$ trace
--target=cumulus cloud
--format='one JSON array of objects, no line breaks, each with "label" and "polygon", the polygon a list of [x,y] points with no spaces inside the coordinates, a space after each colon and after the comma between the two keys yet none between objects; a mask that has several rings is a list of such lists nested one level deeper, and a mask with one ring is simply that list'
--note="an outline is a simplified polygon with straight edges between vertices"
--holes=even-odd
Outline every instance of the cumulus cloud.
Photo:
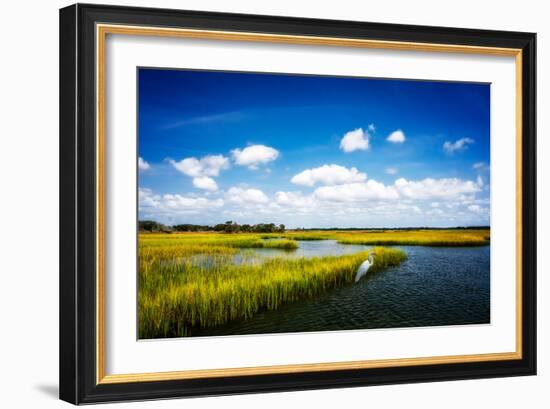
[{"label": "cumulus cloud", "polygon": [[154,194],[152,190],[147,188],[139,188],[138,193],[138,199],[139,207],[150,208],[155,208],[159,206],[161,202],[161,198],[160,195]]},{"label": "cumulus cloud", "polygon": [[218,188],[218,186],[214,179],[211,178],[207,176],[200,176],[202,177],[197,177],[193,178],[193,185],[197,188],[210,191],[216,191]]},{"label": "cumulus cloud", "polygon": [[397,179],[394,185],[402,197],[414,199],[425,199],[436,198],[447,199],[459,197],[465,194],[471,194],[479,192],[481,189],[475,182],[456,178],[446,178],[438,179],[428,178],[417,181],[409,181],[404,178]]},{"label": "cumulus cloud", "polygon": [[144,212],[149,215],[158,216],[174,213],[192,213],[212,209],[216,209],[222,207],[225,202],[221,199],[217,199],[211,200],[207,198],[199,196],[172,194],[166,194],[162,196],[153,192],[150,188],[139,188],[138,195],[138,204],[140,212]]},{"label": "cumulus cloud", "polygon": [[489,215],[489,211],[488,207],[484,207],[477,204],[473,204],[468,206],[467,207],[468,211],[469,211],[479,217],[485,217]]},{"label": "cumulus cloud", "polygon": [[377,132],[376,131],[376,128],[374,124],[372,123],[370,124],[369,124],[367,128],[368,132],[373,133]]},{"label": "cumulus cloud", "polygon": [[480,212],[482,208],[478,205],[470,205],[469,207],[468,205],[468,210],[475,213]]},{"label": "cumulus cloud", "polygon": [[341,140],[340,145],[340,149],[347,153],[352,152],[356,150],[369,150],[369,136],[368,132],[366,132],[361,128],[357,129],[353,130],[346,133]]},{"label": "cumulus cloud", "polygon": [[252,145],[242,149],[235,149],[231,151],[234,160],[237,165],[246,166],[250,169],[255,170],[261,165],[264,165],[277,159],[279,155],[279,151],[271,147],[263,145]]},{"label": "cumulus cloud", "polygon": [[177,162],[173,160],[168,161],[179,171],[190,177],[205,177],[203,176],[213,177],[218,176],[221,170],[227,169],[229,166],[229,159],[221,155],[208,155],[200,159],[194,157],[190,157]]},{"label": "cumulus cloud", "polygon": [[455,142],[446,141],[443,145],[443,148],[446,153],[451,154],[462,151],[468,148],[468,144],[469,145],[474,143],[474,140],[472,138],[467,137],[456,140]]},{"label": "cumulus cloud", "polygon": [[398,172],[399,171],[398,168],[394,167],[389,167],[385,169],[385,172],[390,175],[396,175]]},{"label": "cumulus cloud", "polygon": [[340,202],[351,202],[369,200],[379,200],[398,199],[400,194],[391,186],[385,186],[384,184],[371,179],[365,183],[351,183],[333,186],[324,186],[316,189],[314,194],[318,199]]},{"label": "cumulus cloud", "polygon": [[324,185],[335,185],[356,182],[364,182],[367,178],[366,173],[359,172],[355,167],[349,168],[334,164],[326,165],[311,169],[307,169],[299,173],[292,177],[291,182],[295,184],[313,187],[317,182]]},{"label": "cumulus cloud", "polygon": [[318,199],[345,202],[352,202],[368,200],[386,200],[409,199],[418,200],[439,199],[446,200],[459,198],[464,195],[476,193],[480,191],[480,187],[474,182],[454,178],[442,179],[436,179],[428,178],[417,181],[409,181],[403,178],[399,178],[393,185],[386,185],[372,179],[365,182],[320,187],[315,190],[314,194]]},{"label": "cumulus cloud", "polygon": [[[387,185],[373,180],[346,184],[317,187],[313,192],[307,194],[300,191],[279,191],[269,196],[257,188],[251,188],[244,186],[235,186],[225,192],[223,197],[213,193],[206,195],[189,193],[160,195],[142,187],[139,191],[139,212],[141,220],[149,218],[167,223],[219,223],[229,217],[242,223],[256,223],[268,220],[278,223],[283,223],[290,227],[308,226],[313,227],[329,227],[333,226],[350,227],[380,227],[425,225],[426,221],[442,226],[488,223],[489,214],[489,197],[478,198],[476,193],[458,193],[471,190],[471,186],[464,180],[456,184],[454,190],[444,189],[445,193],[434,194],[429,185],[449,186],[448,182],[435,178],[433,183],[422,180]],[[413,186],[413,192],[408,192],[405,188]],[[421,213],[427,217],[418,218]]]},{"label": "cumulus cloud", "polygon": [[312,209],[317,205],[314,198],[310,195],[304,195],[300,192],[290,192],[278,191],[275,195],[275,203],[282,206]]},{"label": "cumulus cloud", "polygon": [[399,130],[396,130],[389,135],[386,140],[389,142],[394,143],[401,143],[405,142],[406,138],[405,135],[401,129],[397,129]]},{"label": "cumulus cloud", "polygon": [[[299,217],[299,222],[307,225],[329,227],[333,226],[362,227],[385,227],[409,225],[414,226],[421,226],[428,222],[439,226],[462,225],[487,223],[489,215],[487,204],[480,204],[483,202],[475,198],[474,203],[466,204],[458,199],[442,203],[441,206],[430,204],[435,202],[405,199],[400,196],[394,194],[393,199],[386,198],[365,186],[367,183],[360,183],[355,186],[337,186],[335,191],[329,187],[322,187],[318,189],[319,197],[315,194],[305,195],[300,192],[277,192],[276,196],[278,208],[272,214],[283,217],[286,222],[291,218],[296,222],[295,217]],[[477,213],[467,209],[471,205],[476,205],[480,208],[473,208]],[[330,196],[320,194],[321,192],[334,194]],[[454,206],[446,207],[447,202]],[[418,215],[426,215],[419,219]]]},{"label": "cumulus cloud", "polygon": [[163,206],[169,209],[178,211],[193,211],[216,208],[220,208],[224,205],[224,201],[220,199],[211,200],[203,197],[196,197],[184,196],[177,194],[167,194],[162,197],[163,202]]},{"label": "cumulus cloud", "polygon": [[266,194],[262,191],[258,189],[253,188],[249,188],[231,187],[226,193],[226,198],[229,202],[237,204],[260,204],[267,203],[269,200]]},{"label": "cumulus cloud", "polygon": [[139,157],[138,160],[138,169],[143,171],[148,170],[149,170],[151,166],[150,165],[148,162],[143,159],[144,158]]}]

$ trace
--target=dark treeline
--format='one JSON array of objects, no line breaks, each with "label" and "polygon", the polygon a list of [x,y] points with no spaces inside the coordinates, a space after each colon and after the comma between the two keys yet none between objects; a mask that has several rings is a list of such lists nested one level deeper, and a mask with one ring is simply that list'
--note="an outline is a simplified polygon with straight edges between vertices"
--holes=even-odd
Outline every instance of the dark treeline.
[{"label": "dark treeline", "polygon": [[166,225],[153,221],[147,220],[139,221],[139,230],[149,232],[162,232],[166,233],[173,232],[202,232],[209,231],[231,233],[249,232],[252,233],[280,233],[285,232],[285,227],[283,224],[277,225],[273,223],[262,223],[253,225],[249,224],[243,224],[241,225],[232,221],[227,221],[221,224],[217,224],[213,226],[205,225],[186,224]]},{"label": "dark treeline", "polygon": [[[166,233],[175,232],[204,232],[209,231],[231,233],[281,233],[286,231],[284,224],[277,225],[273,223],[262,223],[253,225],[249,224],[240,224],[230,221],[212,226],[208,225],[183,224],[171,225],[166,225],[150,220],[139,221],[139,230],[147,232],[162,232]],[[354,228],[343,228],[339,227],[323,228],[298,228],[293,230],[300,231],[358,231],[362,230],[377,231],[381,232],[391,230],[397,231],[418,230],[482,230],[489,229],[491,226],[462,226],[458,227],[405,227],[383,228],[372,228],[368,227]]]}]

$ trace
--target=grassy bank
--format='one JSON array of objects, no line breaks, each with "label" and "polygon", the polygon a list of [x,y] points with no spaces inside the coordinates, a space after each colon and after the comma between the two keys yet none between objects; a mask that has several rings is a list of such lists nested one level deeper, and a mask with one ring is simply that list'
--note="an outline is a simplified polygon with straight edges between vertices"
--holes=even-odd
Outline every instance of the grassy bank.
[{"label": "grassy bank", "polygon": [[[237,234],[209,233],[139,234],[139,283],[138,304],[139,338],[154,338],[192,335],[197,328],[221,325],[234,320],[246,319],[261,310],[273,310],[283,304],[314,296],[352,282],[358,267],[368,256],[368,251],[350,255],[310,258],[279,257],[264,259],[253,253],[241,253],[240,258],[256,258],[237,265],[234,257],[243,249],[266,248],[282,249],[291,251],[297,248],[299,240],[336,240],[342,244],[385,245],[466,246],[489,245],[490,230],[431,230],[302,231],[268,234],[241,233]],[[397,249],[378,247],[372,250],[376,253],[374,265],[368,273],[400,264],[406,257],[405,253]]]},{"label": "grassy bank", "polygon": [[437,246],[461,247],[472,246],[481,246],[490,244],[490,230],[412,230],[410,231],[401,231],[365,232],[342,234],[336,239],[341,243],[346,244],[381,245],[404,245]]},{"label": "grassy bank", "polygon": [[[464,229],[434,230],[420,229],[418,230],[375,230],[353,231],[292,231],[281,234],[272,234],[271,237],[277,237],[296,240],[321,240],[332,239],[337,241],[342,244],[385,245],[409,245],[432,246],[450,246],[454,247],[481,246],[490,244],[490,229]],[[270,235],[263,235],[263,237],[270,237]]]},{"label": "grassy bank", "polygon": [[[167,250],[153,241],[154,245],[149,247],[140,243],[138,313],[140,338],[154,338],[192,335],[194,329],[219,325],[235,320],[248,318],[260,310],[273,310],[286,303],[314,296],[343,285],[353,282],[358,266],[368,257],[369,251],[337,257],[299,258],[295,259],[281,258],[266,259],[261,263],[233,264],[233,248],[227,247],[227,252],[220,251],[221,246],[217,243],[215,252],[202,254],[209,262],[199,262],[193,257],[182,257],[181,246]],[[375,261],[370,273],[401,263],[406,257],[405,253],[396,249],[375,248]]]},{"label": "grassy bank", "polygon": [[238,252],[238,249],[251,248],[269,248],[291,250],[298,248],[298,245],[295,240],[288,238],[276,238],[269,240],[265,240],[257,234],[190,233],[166,234],[158,233],[152,234],[139,234],[139,253],[145,252],[161,256],[169,257],[174,254],[183,257],[195,254],[234,254]]}]

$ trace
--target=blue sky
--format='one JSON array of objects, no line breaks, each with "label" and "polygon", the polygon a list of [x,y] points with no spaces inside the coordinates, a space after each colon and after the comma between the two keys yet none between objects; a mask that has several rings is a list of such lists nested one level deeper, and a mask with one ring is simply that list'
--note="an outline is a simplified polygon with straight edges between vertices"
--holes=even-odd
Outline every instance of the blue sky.
[{"label": "blue sky", "polygon": [[139,217],[171,224],[180,223],[212,224],[232,220],[242,223],[275,222],[291,227],[387,227],[489,225],[490,85],[482,84],[338,77],[152,69],[142,68],[138,70],[139,166]]}]

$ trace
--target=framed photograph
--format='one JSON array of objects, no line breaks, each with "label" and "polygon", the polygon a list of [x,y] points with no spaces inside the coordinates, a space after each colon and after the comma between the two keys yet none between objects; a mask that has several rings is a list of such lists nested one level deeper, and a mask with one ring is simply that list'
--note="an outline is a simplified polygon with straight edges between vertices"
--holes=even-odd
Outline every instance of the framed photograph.
[{"label": "framed photograph", "polygon": [[76,404],[97,402],[358,386],[536,374],[536,281],[535,34],[526,33],[75,4],[60,11],[60,398]]}]

